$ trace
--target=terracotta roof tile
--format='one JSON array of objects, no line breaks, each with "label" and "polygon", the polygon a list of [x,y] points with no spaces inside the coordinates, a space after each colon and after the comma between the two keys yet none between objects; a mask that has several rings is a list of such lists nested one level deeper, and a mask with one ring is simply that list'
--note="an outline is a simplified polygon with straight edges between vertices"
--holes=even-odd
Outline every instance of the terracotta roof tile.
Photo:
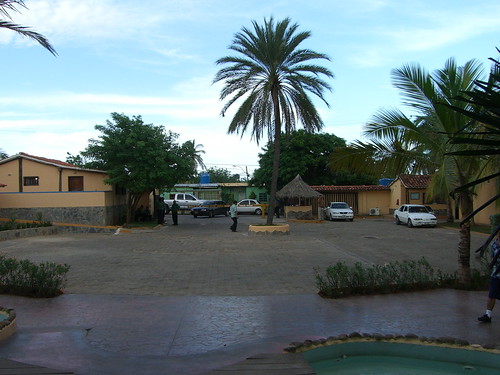
[{"label": "terracotta roof tile", "polygon": [[34,159],[41,161],[50,163],[55,164],[66,167],[78,168],[78,167],[72,164],[67,163],[59,160],[46,158],[32,155],[25,153],[22,152],[18,154],[29,158]]},{"label": "terracotta roof tile", "polygon": [[389,191],[390,189],[389,187],[382,185],[364,185],[342,186],[331,186],[322,185],[318,186],[311,186],[311,188],[319,192],[330,192],[335,191],[342,192],[346,192],[353,191],[351,192],[360,191]]},{"label": "terracotta roof tile", "polygon": [[429,186],[432,176],[430,175],[399,175],[399,179],[402,181],[403,185],[407,188],[414,188],[425,189]]}]

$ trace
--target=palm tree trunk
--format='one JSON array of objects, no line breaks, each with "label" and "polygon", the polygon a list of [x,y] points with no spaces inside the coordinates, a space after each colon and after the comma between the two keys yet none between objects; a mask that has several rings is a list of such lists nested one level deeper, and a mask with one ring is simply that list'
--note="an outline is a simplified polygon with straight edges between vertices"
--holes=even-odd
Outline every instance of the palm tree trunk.
[{"label": "palm tree trunk", "polygon": [[[461,224],[459,233],[458,256],[458,281],[465,286],[470,284],[471,279],[470,256],[470,221]],[[473,208],[472,197],[470,191],[463,191],[459,197],[462,217],[465,217],[472,212]]]},{"label": "palm tree trunk", "polygon": [[270,196],[270,200],[268,208],[266,225],[272,225],[273,223],[274,214],[276,203],[276,199],[277,185],[279,174],[280,155],[281,147],[281,121],[278,94],[277,88],[272,88],[272,96],[274,108],[274,115],[275,119],[274,130],[274,145],[273,164]]}]

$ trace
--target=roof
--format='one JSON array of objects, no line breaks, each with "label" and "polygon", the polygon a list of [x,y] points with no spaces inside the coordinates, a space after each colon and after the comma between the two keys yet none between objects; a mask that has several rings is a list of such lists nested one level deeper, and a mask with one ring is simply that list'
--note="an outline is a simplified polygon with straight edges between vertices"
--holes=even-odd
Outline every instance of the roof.
[{"label": "roof", "polygon": [[293,180],[286,185],[279,191],[275,194],[279,198],[286,198],[284,197],[293,198],[309,198],[318,197],[322,195],[313,189],[303,181],[299,174]]},{"label": "roof", "polygon": [[21,152],[21,153],[12,156],[4,159],[0,160],[0,164],[6,163],[16,159],[20,159],[20,158],[29,160],[48,165],[69,169],[82,170],[95,172],[100,173],[106,173],[105,171],[94,169],[88,169],[79,167],[69,163],[64,162],[59,160],[36,156]]},{"label": "roof", "polygon": [[327,192],[345,192],[368,191],[387,191],[391,189],[384,185],[357,185],[349,186],[351,185],[341,186],[333,186],[320,185],[318,186],[312,186],[310,187],[316,191],[324,193]]},{"label": "roof", "polygon": [[432,175],[413,175],[406,174],[402,175],[399,175],[398,178],[406,188],[421,189],[426,189],[429,185],[432,178]]}]

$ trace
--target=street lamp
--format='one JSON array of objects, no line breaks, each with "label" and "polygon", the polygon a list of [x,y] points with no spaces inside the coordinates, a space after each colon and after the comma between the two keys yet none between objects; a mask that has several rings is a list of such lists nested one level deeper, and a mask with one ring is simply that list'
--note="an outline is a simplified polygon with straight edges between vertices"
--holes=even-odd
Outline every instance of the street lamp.
[{"label": "street lamp", "polygon": [[233,165],[233,167],[240,168],[246,175],[246,179],[247,183],[249,181],[249,177],[248,168],[246,165],[244,170],[240,165]]}]

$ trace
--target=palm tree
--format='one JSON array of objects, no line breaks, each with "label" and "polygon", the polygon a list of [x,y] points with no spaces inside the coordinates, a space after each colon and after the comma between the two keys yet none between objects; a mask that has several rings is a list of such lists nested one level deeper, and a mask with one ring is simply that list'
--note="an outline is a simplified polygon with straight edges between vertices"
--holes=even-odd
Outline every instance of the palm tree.
[{"label": "palm tree", "polygon": [[275,23],[272,17],[261,25],[253,21],[253,31],[245,27],[236,34],[229,48],[239,54],[235,56],[227,56],[217,60],[217,65],[226,65],[217,72],[213,82],[225,81],[220,96],[221,100],[228,99],[221,112],[222,117],[234,103],[241,99],[242,103],[234,115],[228,129],[228,133],[245,133],[250,122],[253,121],[252,136],[258,144],[267,129],[269,139],[273,140],[275,144],[269,206],[266,225],[272,225],[275,205],[280,156],[280,138],[283,125],[285,133],[295,130],[297,123],[301,123],[307,131],[317,131],[322,128],[323,123],[311,99],[307,94],[308,90],[328,105],[323,95],[325,89],[331,90],[330,85],[319,76],[333,78],[333,74],[327,68],[311,63],[311,60],[323,59],[330,60],[327,56],[310,50],[299,48],[300,44],[311,36],[310,32],[297,32],[299,24],[292,24],[289,18]]},{"label": "palm tree", "polygon": [[[406,65],[392,72],[393,83],[402,95],[404,102],[415,114],[411,117],[396,109],[381,110],[374,116],[372,121],[366,125],[364,134],[371,140],[367,142],[356,141],[352,146],[332,154],[330,166],[336,168],[363,171],[368,167],[372,172],[381,175],[396,175],[400,173],[428,173],[434,175],[428,190],[428,198],[447,198],[450,191],[454,188],[465,184],[484,173],[485,163],[480,157],[461,158],[450,154],[450,152],[474,148],[474,145],[453,144],[450,141],[456,131],[463,129],[470,119],[442,103],[472,112],[478,110],[475,106],[457,98],[462,91],[470,91],[482,74],[482,65],[473,59],[460,68],[453,59],[448,59],[443,69],[437,70],[431,74],[417,64]],[[461,228],[458,251],[459,257],[459,278],[464,283],[470,282],[470,227],[468,223]],[[472,210],[472,190],[468,189],[459,192],[457,199],[463,216],[467,216]]]},{"label": "palm tree", "polygon": [[0,20],[0,28],[4,28],[9,29],[18,33],[19,34],[34,40],[40,44],[55,56],[57,55],[57,53],[50,43],[46,37],[36,32],[25,26],[22,26],[11,22],[12,19],[9,12],[11,11],[20,12],[15,6],[19,6],[27,9],[26,5],[25,5],[23,0],[0,0],[0,14],[9,19],[7,20]]}]

